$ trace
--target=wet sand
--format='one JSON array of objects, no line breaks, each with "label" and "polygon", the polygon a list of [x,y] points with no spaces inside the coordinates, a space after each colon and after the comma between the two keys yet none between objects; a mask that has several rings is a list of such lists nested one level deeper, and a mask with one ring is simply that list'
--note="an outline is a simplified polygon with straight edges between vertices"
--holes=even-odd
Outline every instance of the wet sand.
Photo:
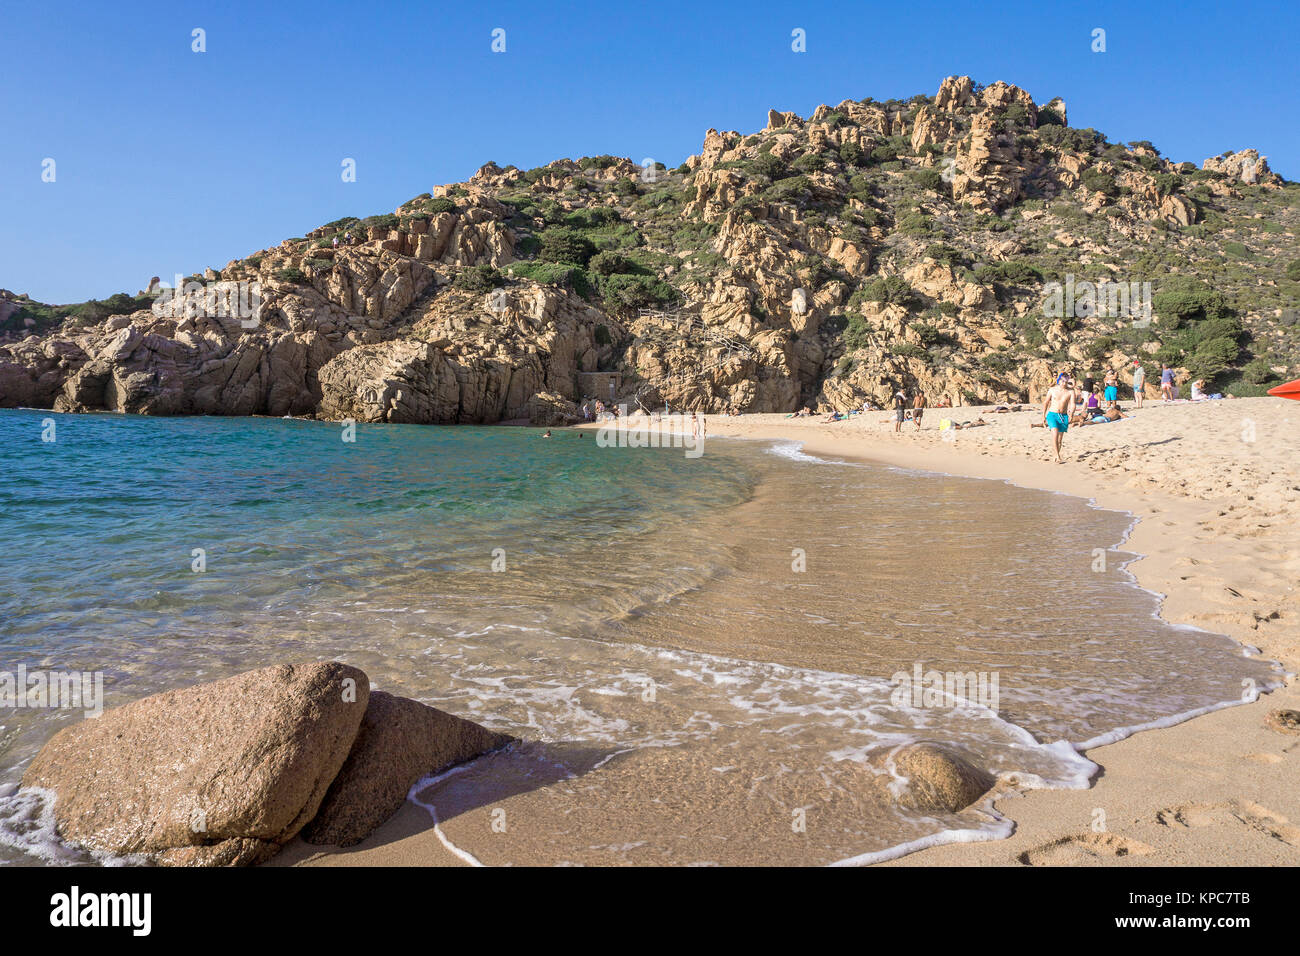
[{"label": "wet sand", "polygon": [[[1065,464],[1052,462],[1044,429],[1030,428],[1038,413],[993,414],[982,408],[928,409],[919,433],[910,422],[896,435],[890,413],[869,413],[832,424],[767,415],[709,419],[709,435],[798,438],[810,454],[869,458],[909,467],[994,479],[1091,498],[1101,507],[1130,511],[1140,519],[1126,547],[1145,556],[1129,567],[1141,585],[1164,594],[1164,618],[1218,631],[1258,648],[1293,672],[1300,670],[1300,405],[1281,399],[1261,398],[1187,404],[1146,403],[1129,421],[1069,430],[1064,443]],[[1086,754],[1104,769],[1087,791],[1036,791],[999,800],[996,808],[1016,821],[1015,836],[995,843],[948,845],[905,857],[889,865],[1255,865],[1300,863],[1300,736],[1269,729],[1267,715],[1279,709],[1300,709],[1300,691],[1294,683],[1251,704],[1210,713],[1172,728],[1146,732]],[[946,442],[938,426],[942,417],[962,421],[985,420],[989,426],[956,431]]]},{"label": "wet sand", "polygon": [[[1291,422],[1300,420],[1300,407],[1279,400],[1261,399],[1198,405],[1147,406],[1131,421],[1073,430],[1066,437],[1067,464],[1051,463],[1044,430],[1029,428],[1031,413],[983,416],[990,426],[940,435],[938,419],[975,420],[983,409],[930,410],[921,430],[895,435],[888,413],[871,413],[831,425],[779,416],[709,417],[709,435],[802,441],[806,452],[823,457],[861,458],[958,475],[998,479],[1094,499],[1103,508],[1130,511],[1140,519],[1125,547],[1146,556],[1130,567],[1141,586],[1166,594],[1165,618],[1221,632],[1297,669],[1297,580],[1300,563],[1296,526],[1300,481],[1287,468],[1300,457]],[[1300,863],[1300,798],[1295,787],[1298,737],[1267,728],[1269,711],[1300,706],[1294,684],[1248,705],[1221,710],[1164,730],[1150,731],[1087,753],[1103,769],[1088,790],[1023,791],[1008,787],[995,808],[1016,823],[1011,839],[935,847],[894,861],[899,865],[1138,863]],[[707,788],[720,777],[704,752],[695,755],[597,752],[587,756],[594,773],[571,780],[548,779],[546,753],[540,750],[532,767],[515,760],[513,781],[498,779],[489,794],[446,783],[438,790],[442,826],[432,830],[429,812],[412,802],[367,841],[347,851],[324,852],[295,842],[277,863],[435,865],[610,862],[673,862],[638,844],[629,831],[676,833],[698,859],[718,863],[827,862],[788,822],[788,806],[818,801],[817,788],[772,799],[772,819],[757,831],[747,822],[712,852],[698,842],[725,830],[736,812],[725,786],[712,795]],[[658,781],[667,789],[700,786],[698,810],[690,815],[631,796],[653,792]],[[541,849],[563,838],[574,847],[571,859],[557,861]]]}]

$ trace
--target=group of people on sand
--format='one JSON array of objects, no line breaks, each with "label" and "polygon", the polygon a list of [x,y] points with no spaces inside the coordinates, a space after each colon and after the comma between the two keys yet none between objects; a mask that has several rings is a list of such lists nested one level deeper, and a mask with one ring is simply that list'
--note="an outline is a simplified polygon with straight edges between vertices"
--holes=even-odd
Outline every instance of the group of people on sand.
[{"label": "group of people on sand", "polygon": [[911,419],[915,424],[917,430],[921,429],[921,422],[927,403],[926,397],[920,388],[910,390],[901,385],[895,392],[893,396],[895,415],[895,432],[899,432],[907,419],[909,410]]},{"label": "group of people on sand", "polygon": [[[1057,462],[1061,462],[1062,440],[1069,427],[1108,423],[1131,417],[1123,413],[1119,401],[1119,376],[1115,370],[1108,370],[1099,389],[1093,377],[1086,377],[1080,385],[1068,371],[1058,374],[1055,382],[1045,395],[1042,406],[1044,418],[1042,424],[1032,423],[1034,427],[1046,427],[1051,435],[1053,451]],[[1135,406],[1141,408],[1146,375],[1139,361],[1135,360],[1132,384]]]},{"label": "group of people on sand", "polygon": [[608,405],[599,400],[587,399],[580,407],[584,421],[596,421],[617,420],[619,416],[618,406]]}]

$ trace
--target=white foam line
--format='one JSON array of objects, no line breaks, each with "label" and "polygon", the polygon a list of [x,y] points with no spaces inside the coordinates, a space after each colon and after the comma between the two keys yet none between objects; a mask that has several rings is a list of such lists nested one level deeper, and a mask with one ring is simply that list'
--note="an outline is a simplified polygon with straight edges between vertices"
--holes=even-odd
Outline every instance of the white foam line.
[{"label": "white foam line", "polygon": [[869,852],[846,858],[830,863],[828,867],[855,867],[872,865],[891,860],[931,847],[955,843],[991,842],[1008,838],[1014,831],[1014,824],[991,809],[991,803],[983,810],[1000,824],[996,829],[988,831],[972,829],[945,830],[882,850]]},{"label": "white foam line", "polygon": [[413,784],[407,795],[408,800],[425,809],[432,817],[434,833],[445,848],[463,862],[472,867],[484,867],[485,865],[473,855],[453,844],[441,829],[435,805],[419,800],[416,792],[435,785],[467,769],[473,765],[472,761],[454,767],[440,774],[422,778]]},{"label": "white foam line", "polygon": [[1261,695],[1284,685],[1283,681],[1258,691],[1250,700],[1233,700],[1211,704],[1182,713],[1158,719],[1142,724],[1124,728],[1118,728],[1083,742],[1070,745],[1080,752],[1115,743],[1143,731],[1168,728],[1211,712],[1255,702]]},{"label": "white foam line", "polygon": [[639,748],[631,747],[615,751],[603,758],[591,767],[588,772],[594,771],[600,768],[614,758],[622,754],[633,752]]}]

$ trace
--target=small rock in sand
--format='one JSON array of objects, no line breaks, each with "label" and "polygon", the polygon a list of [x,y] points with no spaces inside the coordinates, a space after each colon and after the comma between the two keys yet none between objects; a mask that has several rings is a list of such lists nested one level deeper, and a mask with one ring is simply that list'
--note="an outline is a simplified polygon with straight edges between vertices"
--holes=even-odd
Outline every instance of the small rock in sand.
[{"label": "small rock in sand", "polygon": [[897,780],[885,775],[876,778],[879,785],[889,788],[893,799],[902,806],[927,812],[954,813],[974,803],[992,788],[996,781],[993,775],[950,750],[937,744],[920,741],[880,755],[873,763],[882,768],[892,767],[894,773],[907,780],[900,790]]}]

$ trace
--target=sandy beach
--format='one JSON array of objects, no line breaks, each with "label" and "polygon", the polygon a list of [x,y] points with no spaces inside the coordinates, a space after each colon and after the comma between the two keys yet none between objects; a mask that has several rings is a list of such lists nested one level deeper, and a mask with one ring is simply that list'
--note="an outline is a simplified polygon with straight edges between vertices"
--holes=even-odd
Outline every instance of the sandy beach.
[{"label": "sandy beach", "polygon": [[[891,412],[873,412],[832,423],[774,415],[708,418],[707,436],[802,442],[806,454],[991,479],[1078,496],[1137,518],[1125,549],[1143,555],[1128,567],[1140,586],[1164,595],[1165,619],[1226,634],[1295,672],[1300,664],[1300,619],[1295,582],[1300,571],[1300,483],[1289,469],[1300,453],[1293,426],[1300,409],[1282,400],[1264,398],[1193,404],[1149,403],[1123,422],[1070,429],[1063,464],[1055,464],[1034,410],[998,414],[987,408],[931,409],[919,430],[910,422],[896,435]],[[1168,728],[1145,731],[1085,754],[1101,767],[1086,790],[1024,790],[1002,784],[993,807],[1015,825],[1008,839],[939,845],[889,861],[883,865],[1275,865],[1300,863],[1300,792],[1295,788],[1300,735],[1269,715],[1300,708],[1295,682],[1252,703],[1220,709]],[[638,813],[633,830],[707,832],[708,823],[658,813],[628,798],[651,787],[717,776],[669,752],[650,753],[590,753],[576,801],[545,781],[545,767],[515,769],[491,794],[441,790],[435,827],[428,808],[411,801],[368,839],[347,850],[327,850],[294,841],[271,865],[485,865],[544,863],[543,843],[564,832],[595,849],[628,840],[628,812]],[[760,865],[796,847],[786,825],[738,837],[718,852],[718,862]],[[489,813],[529,826],[488,840]],[[988,426],[939,431],[943,418]],[[1063,582],[1059,600],[1068,604],[1071,588]]]},{"label": "sandy beach", "polygon": [[[1099,507],[1132,512],[1139,520],[1126,546],[1144,556],[1129,567],[1140,585],[1165,595],[1164,618],[1228,634],[1296,672],[1300,667],[1300,478],[1293,469],[1300,456],[1300,407],[1282,399],[1260,398],[1194,403],[1147,402],[1130,420],[1069,430],[1064,442],[1065,464],[1055,464],[1036,410],[997,414],[986,408],[928,409],[919,432],[911,421],[895,434],[892,412],[868,412],[837,423],[775,415],[708,418],[709,436],[799,439],[807,453],[825,457],[866,458],[911,468],[1006,481],[1093,499]],[[887,865],[1274,864],[1300,862],[1300,736],[1270,729],[1270,712],[1300,708],[1300,692],[1291,685],[1244,706],[1217,711],[1170,728],[1145,732],[1086,754],[1103,768],[1090,790],[1016,793],[996,802],[997,809],[1016,821],[1016,834],[1003,842],[936,846]],[[988,426],[940,432],[943,419],[987,422]]]}]

